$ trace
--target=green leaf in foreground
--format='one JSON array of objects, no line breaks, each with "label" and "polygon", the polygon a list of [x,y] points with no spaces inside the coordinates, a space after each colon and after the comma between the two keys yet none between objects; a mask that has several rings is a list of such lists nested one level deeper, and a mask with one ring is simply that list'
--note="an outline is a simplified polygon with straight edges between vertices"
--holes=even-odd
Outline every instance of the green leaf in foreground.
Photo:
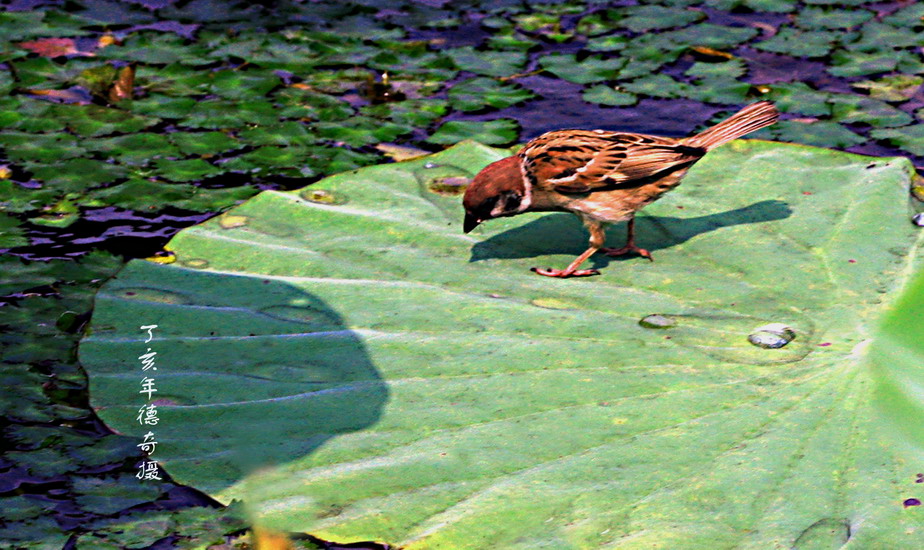
[{"label": "green leaf in foreground", "polygon": [[[907,192],[914,168],[904,159],[879,159],[793,145],[740,141],[711,152],[673,193],[647,208],[638,223],[640,245],[653,250],[659,261],[592,259],[602,277],[555,281],[529,273],[530,266],[564,265],[586,246],[586,234],[570,215],[536,214],[493,220],[471,235],[462,234],[459,196],[444,191],[509,153],[466,142],[437,155],[339,174],[297,192],[266,191],[228,213],[181,232],[169,244],[178,261],[169,265],[133,261],[98,293],[91,335],[80,344],[93,406],[109,425],[127,435],[137,435],[139,356],[148,345],[158,352],[159,454],[171,475],[227,501],[242,496],[273,526],[340,541],[379,540],[410,548],[741,548],[791,548],[848,533],[856,548],[914,547],[924,522],[917,509],[903,510],[921,450],[896,446],[872,404],[875,377],[863,359],[870,332],[918,262],[923,234],[907,221]],[[767,323],[784,323],[797,334],[789,345],[772,351],[748,344],[748,334]],[[657,330],[641,327],[638,320],[655,313],[675,326]],[[141,324],[158,324],[154,339],[145,345]],[[241,479],[249,468],[268,467],[259,475]],[[609,244],[623,243],[618,226]]]},{"label": "green leaf in foreground", "polygon": [[[910,439],[909,443],[916,449],[924,448],[924,433],[920,420],[924,414],[924,404],[914,390],[920,386],[920,368],[924,360],[924,340],[920,339],[921,320],[924,313],[924,272],[919,272],[912,283],[907,287],[893,309],[886,316],[877,333],[869,354],[871,365],[877,381],[877,403],[898,433]],[[921,498],[924,491],[909,488],[907,496]]]}]

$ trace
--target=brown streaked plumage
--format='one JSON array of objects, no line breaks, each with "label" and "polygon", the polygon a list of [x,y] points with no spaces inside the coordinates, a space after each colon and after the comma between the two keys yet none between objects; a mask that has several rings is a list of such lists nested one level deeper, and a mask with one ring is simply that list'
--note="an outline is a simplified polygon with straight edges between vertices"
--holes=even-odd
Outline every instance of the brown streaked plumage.
[{"label": "brown streaked plumage", "polygon": [[[466,191],[462,201],[466,212],[463,229],[467,233],[485,220],[532,211],[567,211],[578,215],[590,233],[590,247],[564,270],[532,268],[537,274],[554,277],[590,276],[600,273],[595,269],[576,269],[596,251],[616,256],[635,252],[651,260],[649,252],[634,245],[634,216],[636,212],[678,185],[690,167],[709,151],[727,142],[774,123],[779,114],[771,103],[763,101],[748,106],[724,121],[694,136],[680,139],[600,130],[563,130],[548,132],[527,143],[518,154],[493,163],[480,172]],[[606,224],[628,221],[628,240],[626,246],[618,249],[603,248]]]}]

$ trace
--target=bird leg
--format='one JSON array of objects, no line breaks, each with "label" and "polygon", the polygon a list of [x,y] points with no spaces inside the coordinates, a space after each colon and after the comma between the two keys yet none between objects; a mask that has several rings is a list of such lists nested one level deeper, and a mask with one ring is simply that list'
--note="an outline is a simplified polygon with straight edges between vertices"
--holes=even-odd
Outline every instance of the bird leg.
[{"label": "bird leg", "polygon": [[636,253],[643,257],[653,261],[653,259],[649,251],[645,249],[637,247],[634,242],[634,228],[635,220],[634,216],[628,221],[628,231],[627,244],[620,248],[601,248],[600,250],[608,256],[619,256],[632,253]]},{"label": "bird leg", "polygon": [[586,260],[600,249],[605,240],[605,234],[602,224],[595,222],[585,222],[590,234],[589,248],[572,262],[564,270],[560,270],[549,268],[531,268],[532,271],[540,275],[558,278],[581,277],[591,276],[600,274],[598,270],[594,269],[590,269],[578,270],[577,268]]}]

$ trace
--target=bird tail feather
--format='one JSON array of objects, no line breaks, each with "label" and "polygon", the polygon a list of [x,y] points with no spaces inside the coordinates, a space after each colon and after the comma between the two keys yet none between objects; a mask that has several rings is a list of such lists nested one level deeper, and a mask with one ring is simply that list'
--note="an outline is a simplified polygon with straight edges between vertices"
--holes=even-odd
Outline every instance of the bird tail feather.
[{"label": "bird tail feather", "polygon": [[750,105],[725,120],[698,134],[683,141],[686,146],[699,147],[710,150],[723,144],[775,123],[779,117],[779,113],[773,104],[767,101],[761,101]]}]

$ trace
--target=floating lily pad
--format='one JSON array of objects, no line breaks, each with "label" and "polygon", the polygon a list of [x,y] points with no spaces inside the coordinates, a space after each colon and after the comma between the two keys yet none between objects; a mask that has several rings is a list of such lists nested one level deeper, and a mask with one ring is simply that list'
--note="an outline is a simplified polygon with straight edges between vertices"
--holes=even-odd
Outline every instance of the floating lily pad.
[{"label": "floating lily pad", "polygon": [[169,135],[170,140],[175,144],[182,153],[192,155],[214,155],[244,146],[239,141],[230,136],[225,133],[213,131],[211,132],[200,132],[196,133],[188,132],[176,132]]},{"label": "floating lily pad", "polygon": [[[187,184],[168,183],[146,180],[133,179],[118,185],[88,192],[84,202],[106,205],[118,206],[141,211],[160,210],[165,203],[174,208],[203,212],[213,211],[232,206],[255,195],[258,191],[250,186],[235,187],[220,189],[210,189]],[[155,196],[157,203],[151,202]]]},{"label": "floating lily pad", "polygon": [[858,82],[850,84],[852,87],[863,90],[867,90],[870,96],[876,99],[892,102],[904,102],[911,98],[920,88],[924,81],[924,77],[910,75],[901,74],[883,77],[879,79]]},{"label": "floating lily pad", "polygon": [[202,159],[194,159],[175,160],[171,159],[158,159],[155,163],[159,175],[170,181],[179,182],[186,182],[199,181],[208,177],[216,175],[223,171]]},{"label": "floating lily pad", "polygon": [[861,9],[851,10],[838,6],[836,7],[810,7],[800,12],[796,18],[796,23],[799,27],[807,29],[850,29],[866,22],[873,18],[874,13]]},{"label": "floating lily pad", "polygon": [[[77,494],[76,501],[85,510],[100,514],[109,515],[152,500],[160,495],[161,489],[156,483],[141,483],[132,475],[126,474],[112,478],[77,478],[73,480],[73,489]],[[114,486],[118,487],[118,491],[113,491]]]},{"label": "floating lily pad", "polygon": [[103,158],[117,162],[122,165],[139,166],[147,165],[157,158],[164,158],[176,156],[180,151],[163,135],[156,133],[140,132],[121,136],[116,136],[81,140],[82,145],[88,150],[100,154]]},{"label": "floating lily pad", "polygon": [[884,102],[867,97],[845,94],[832,94],[831,99],[832,119],[838,122],[847,123],[865,123],[875,127],[882,127],[905,126],[913,120],[911,115]]},{"label": "floating lily pad", "polygon": [[191,112],[197,103],[196,99],[189,97],[175,97],[157,94],[153,94],[142,99],[135,99],[128,107],[133,112],[140,114],[157,116],[161,118],[172,119],[182,118]]},{"label": "floating lily pad", "polygon": [[636,94],[630,92],[618,90],[606,85],[599,85],[587,89],[582,94],[582,98],[588,102],[611,106],[627,106],[637,104],[638,98]]},{"label": "floating lily pad", "polygon": [[365,106],[360,110],[362,114],[381,119],[385,119],[399,125],[417,127],[426,127],[438,120],[448,111],[448,101],[433,99],[425,100],[407,100],[399,102]]},{"label": "floating lily pad", "polygon": [[268,71],[256,71],[224,70],[209,74],[212,93],[224,98],[233,99],[249,99],[265,95],[281,84],[280,77]]},{"label": "floating lily pad", "polygon": [[684,96],[708,103],[734,105],[745,103],[752,87],[749,83],[737,80],[731,77],[711,77],[697,80],[693,86],[685,87]]},{"label": "floating lily pad", "polygon": [[821,57],[826,55],[834,49],[840,34],[833,31],[800,31],[790,28],[783,28],[774,36],[766,40],[756,43],[754,47],[761,50],[801,57]]},{"label": "floating lily pad", "polygon": [[345,143],[355,147],[394,140],[398,137],[412,132],[414,128],[409,125],[384,122],[367,117],[355,116],[346,121],[333,123],[329,122],[314,123],[313,128],[319,136],[333,141]]},{"label": "floating lily pad", "polygon": [[744,61],[739,59],[733,59],[728,61],[716,63],[698,62],[692,65],[684,74],[692,77],[709,78],[729,78],[733,79],[744,75],[747,71]]},{"label": "floating lily pad", "polygon": [[828,102],[831,94],[819,91],[802,82],[793,82],[791,83],[770,84],[767,99],[771,100],[781,112],[796,113],[813,116],[830,115],[831,108]]},{"label": "floating lily pad", "polygon": [[449,121],[440,126],[427,140],[432,143],[445,144],[451,144],[468,139],[476,140],[485,143],[498,145],[511,143],[516,139],[519,133],[519,125],[514,119],[496,119],[487,121]]},{"label": "floating lily pad", "polygon": [[7,249],[15,247],[27,245],[29,242],[25,236],[25,232],[20,226],[20,221],[5,213],[0,213],[0,249]]},{"label": "floating lily pad", "polygon": [[30,166],[31,171],[35,179],[49,184],[66,191],[77,191],[89,187],[101,186],[126,176],[128,171],[125,167],[107,162],[85,158],[71,159],[56,163],[43,163]]},{"label": "floating lily pad", "polygon": [[591,56],[580,61],[572,54],[550,54],[540,59],[540,64],[544,70],[548,71],[565,80],[580,84],[585,84],[617,79],[618,72],[626,63],[626,59],[617,57],[608,59],[596,56]]},{"label": "floating lily pad", "polygon": [[757,29],[749,27],[734,27],[704,22],[681,29],[661,34],[666,38],[679,44],[690,46],[702,46],[717,49],[729,49],[748,41],[760,33]]},{"label": "floating lily pad", "polygon": [[845,148],[864,143],[866,139],[837,123],[825,121],[805,122],[791,120],[782,120],[769,129],[779,139],[792,142],[810,145]]},{"label": "floating lily pad", "polygon": [[[462,235],[460,199],[430,192],[417,175],[451,165],[468,174],[510,153],[465,143],[438,155],[336,175],[308,188],[340,198],[333,202],[310,201],[297,192],[264,192],[229,214],[247,217],[247,224],[226,229],[216,219],[182,232],[169,244],[179,260],[169,265],[132,261],[97,297],[92,334],[81,343],[81,360],[89,374],[93,403],[109,426],[134,434],[138,397],[125,375],[142,345],[141,322],[160,325],[154,344],[162,357],[163,460],[171,474],[223,499],[243,497],[274,527],[341,541],[379,540],[409,548],[605,547],[625,543],[692,549],[741,546],[790,548],[823,535],[818,527],[861,515],[868,521],[850,524],[850,539],[861,547],[913,548],[917,522],[901,504],[917,468],[918,447],[898,444],[870,401],[880,374],[868,368],[863,353],[871,331],[920,262],[923,234],[907,221],[907,192],[915,170],[905,159],[878,159],[791,145],[741,141],[721,147],[695,165],[679,188],[644,211],[636,225],[639,244],[660,254],[658,262],[595,260],[603,276],[569,281],[538,277],[528,267],[565,264],[586,247],[586,233],[570,216],[542,213],[492,220],[470,235]],[[754,328],[774,324],[789,326],[797,337],[780,349],[762,349],[747,342]],[[238,452],[273,468],[242,481]],[[644,329],[637,321],[656,313],[675,322],[662,330]],[[209,261],[205,270],[181,267],[192,258]]]},{"label": "floating lily pad", "polygon": [[617,52],[626,48],[631,39],[627,36],[615,35],[607,35],[609,36],[596,37],[589,39],[585,47],[588,51],[597,52]]},{"label": "floating lily pad", "polygon": [[875,139],[882,140],[914,155],[919,156],[924,156],[924,124],[915,124],[899,128],[877,129],[871,130],[870,135]]},{"label": "floating lily pad", "polygon": [[623,8],[627,16],[620,20],[618,24],[635,32],[642,32],[684,26],[688,24],[705,18],[705,14],[699,11],[688,9],[679,9],[667,6],[649,5],[642,5]]},{"label": "floating lily pad", "polygon": [[663,98],[670,98],[681,97],[688,93],[691,86],[686,83],[678,81],[666,74],[661,73],[642,77],[623,85],[624,89],[637,94]]},{"label": "floating lily pad", "polygon": [[466,111],[475,111],[490,108],[502,109],[526,101],[536,96],[532,92],[519,86],[487,78],[475,78],[455,84],[449,91],[450,105],[459,110]]},{"label": "floating lily pad", "polygon": [[236,101],[220,100],[209,100],[197,102],[190,112],[180,120],[180,124],[184,127],[214,129],[240,128],[255,124],[272,124],[278,121],[278,113],[271,102],[260,100]]},{"label": "floating lily pad", "polygon": [[894,53],[896,48],[924,45],[924,38],[909,26],[899,27],[876,21],[867,22],[861,29],[859,36],[856,40],[843,39],[842,42],[847,49],[852,51],[863,52],[870,54],[887,53],[883,50]]},{"label": "floating lily pad", "polygon": [[526,65],[526,52],[520,52],[480,51],[469,47],[452,49],[446,52],[455,64],[462,70],[489,76],[505,76],[520,72]]},{"label": "floating lily pad", "polygon": [[895,69],[901,57],[893,51],[880,51],[869,53],[856,51],[838,50],[831,55],[832,65],[826,70],[831,74],[844,77],[861,76],[889,72]]}]

